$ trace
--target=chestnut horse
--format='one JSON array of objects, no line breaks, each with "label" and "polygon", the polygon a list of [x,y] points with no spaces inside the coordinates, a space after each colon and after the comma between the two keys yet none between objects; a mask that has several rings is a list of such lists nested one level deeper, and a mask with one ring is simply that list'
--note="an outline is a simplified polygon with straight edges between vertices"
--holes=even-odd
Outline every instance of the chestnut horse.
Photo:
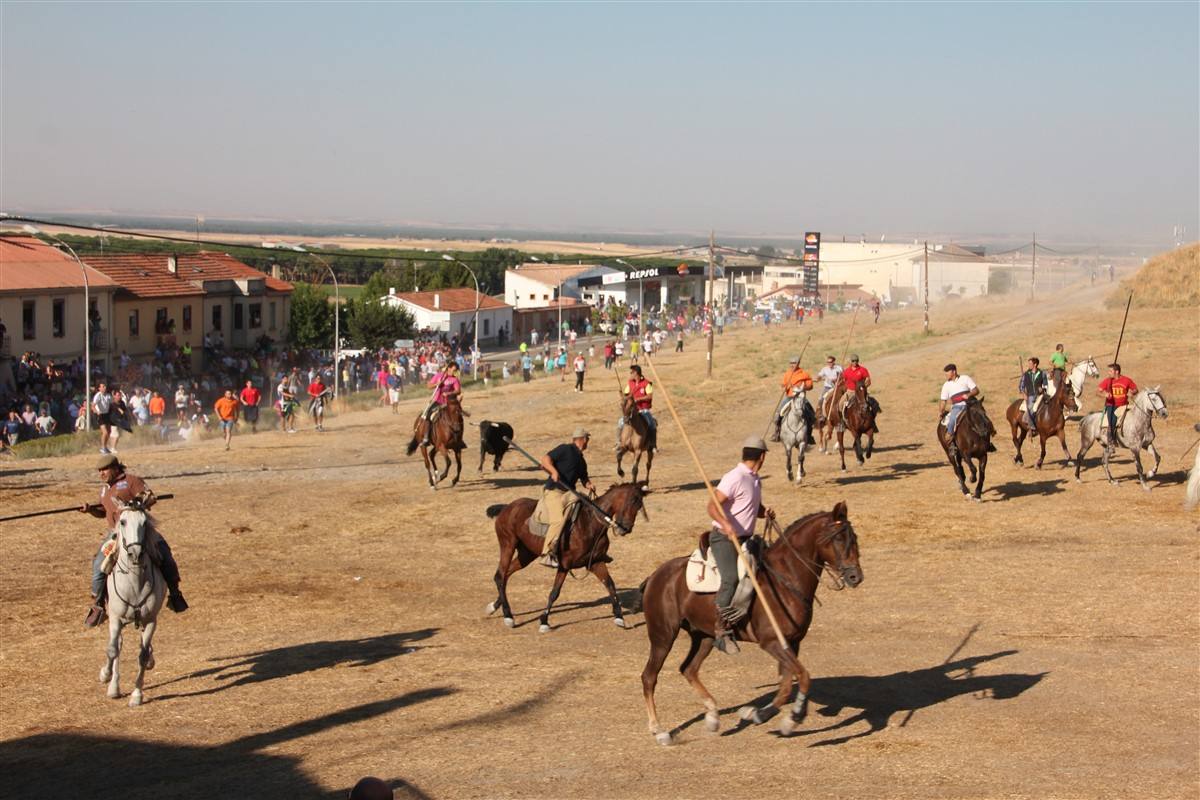
[{"label": "chestnut horse", "polygon": [[[757,579],[782,630],[786,646],[776,638],[760,596],[753,599],[749,614],[734,628],[739,640],[754,642],[777,660],[780,676],[778,689],[770,704],[761,709],[750,706],[741,708],[741,717],[759,724],[786,703],[794,680],[800,688],[791,711],[781,720],[780,731],[789,734],[805,715],[811,678],[798,659],[799,646],[811,623],[815,594],[823,571],[829,567],[837,585],[857,586],[863,581],[856,534],[848,519],[846,503],[839,501],[831,512],[819,512],[797,519],[762,553]],[[650,732],[663,745],[671,743],[671,733],[660,730],[654,698],[658,676],[682,627],[690,636],[690,648],[679,669],[703,701],[707,729],[714,732],[720,727],[718,704],[698,678],[700,667],[712,650],[716,610],[713,594],[695,594],[686,587],[686,556],[662,563],[642,585],[643,608],[651,651],[641,676]]]},{"label": "chestnut horse", "polygon": [[[848,403],[840,413],[839,423],[836,428],[839,454],[841,458],[841,470],[846,472],[844,439],[845,431],[849,431],[853,437],[853,445],[856,459],[859,465],[865,464],[865,459],[869,459],[873,452],[874,437],[878,430],[876,426],[876,407],[870,400],[864,386],[860,383],[856,387]],[[862,436],[867,436],[867,443],[864,450],[862,443]]]},{"label": "chestnut horse", "polygon": [[[592,506],[581,502],[574,520],[566,529],[561,537],[557,557],[559,564],[545,610],[541,614],[539,632],[549,632],[549,614],[569,571],[582,568],[592,573],[606,588],[612,603],[613,621],[618,627],[625,627],[622,611],[614,583],[608,571],[609,524]],[[500,608],[506,626],[512,628],[516,623],[506,593],[507,583],[511,575],[527,566],[542,554],[543,537],[532,535],[527,524],[537,502],[530,498],[521,498],[506,504],[491,505],[486,510],[487,517],[495,519],[495,528],[500,550],[498,567],[494,575],[499,597],[485,608],[488,616]],[[594,501],[604,514],[615,521],[615,532],[621,536],[631,533],[638,513],[649,519],[644,507],[644,497],[650,490],[642,483],[618,483]]]},{"label": "chestnut horse", "polygon": [[[994,452],[995,448],[990,441],[996,432],[984,408],[982,401],[971,400],[957,422],[954,438],[958,452],[952,456],[949,449],[950,439],[945,426],[939,421],[936,434],[954,470],[964,497],[980,502],[989,452]],[[970,482],[976,483],[973,498],[967,487],[963,465],[964,461],[970,472]],[[978,475],[973,460],[979,460]]]},{"label": "chestnut horse", "polygon": [[[423,416],[418,416],[413,425],[413,434],[405,453],[410,456],[420,447],[427,472],[430,487],[436,489],[436,485],[446,478],[450,469],[452,452],[456,466],[456,473],[450,485],[456,485],[460,478],[462,469],[461,452],[466,446],[463,440],[464,414],[458,399],[451,397],[435,419],[429,438],[431,445],[425,445],[423,441],[427,424]],[[440,474],[437,474],[436,456],[440,452],[444,455],[446,463]]]},{"label": "chestnut horse", "polygon": [[636,404],[631,395],[624,395],[622,401],[622,412],[624,423],[619,434],[616,447],[617,473],[619,477],[625,477],[625,472],[622,467],[622,460],[625,453],[633,453],[635,458],[632,470],[633,482],[638,482],[638,471],[642,456],[646,455],[646,469],[645,480],[648,485],[656,443],[657,430],[652,430],[648,421],[637,409]]},{"label": "chestnut horse", "polygon": [[1034,417],[1036,432],[1030,429],[1027,413],[1021,409],[1022,399],[1015,400],[1006,408],[1006,418],[1009,423],[1016,452],[1014,464],[1024,464],[1021,448],[1027,436],[1036,433],[1040,440],[1040,454],[1036,464],[1037,470],[1042,468],[1046,453],[1046,441],[1052,437],[1058,437],[1066,459],[1065,466],[1073,466],[1073,460],[1065,440],[1065,428],[1068,414],[1079,410],[1072,386],[1065,378],[1065,371],[1056,369],[1050,379],[1054,394],[1047,392]]}]

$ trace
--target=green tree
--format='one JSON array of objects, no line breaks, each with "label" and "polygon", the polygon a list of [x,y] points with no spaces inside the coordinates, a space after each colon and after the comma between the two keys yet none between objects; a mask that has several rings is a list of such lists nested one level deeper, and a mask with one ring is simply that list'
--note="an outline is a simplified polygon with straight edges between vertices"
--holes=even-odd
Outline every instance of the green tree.
[{"label": "green tree", "polygon": [[324,288],[305,283],[297,283],[292,291],[288,340],[294,346],[300,348],[327,348],[333,345],[333,309],[329,301],[329,293]]},{"label": "green tree", "polygon": [[414,329],[414,318],[406,309],[379,302],[379,298],[386,294],[386,288],[382,294],[368,295],[367,293],[348,304],[344,318],[349,341],[353,346],[373,349],[392,346],[395,340],[410,337]]}]

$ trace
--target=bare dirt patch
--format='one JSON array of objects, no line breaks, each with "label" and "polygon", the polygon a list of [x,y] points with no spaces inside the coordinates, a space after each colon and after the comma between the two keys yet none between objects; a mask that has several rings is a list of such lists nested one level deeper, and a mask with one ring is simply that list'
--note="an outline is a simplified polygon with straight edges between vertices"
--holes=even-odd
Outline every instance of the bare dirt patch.
[{"label": "bare dirt patch", "polygon": [[[815,677],[811,714],[795,737],[779,738],[768,726],[741,728],[731,712],[717,736],[694,724],[701,705],[673,668],[684,652],[678,647],[658,685],[661,720],[682,727],[676,747],[660,748],[646,732],[639,677],[647,650],[640,614],[627,614],[632,631],[612,626],[602,587],[591,578],[568,582],[547,635],[536,632],[552,573],[531,566],[509,584],[519,626],[514,631],[482,613],[494,594],[495,541],[484,507],[537,492],[537,475],[511,453],[501,473],[476,475],[470,450],[463,484],[431,492],[418,459],[401,455],[416,397],[399,420],[381,409],[336,417],[326,433],[238,435],[229,454],[214,444],[126,453],[130,467],[177,497],[158,512],[182,564],[192,611],[162,619],[144,708],[107,700],[97,679],[104,635],[82,630],[87,563],[101,531],[88,517],[65,515],[0,526],[6,556],[0,569],[0,771],[9,797],[47,796],[59,785],[86,797],[339,797],[362,774],[383,775],[415,797],[689,797],[795,791],[818,797],[1195,797],[1199,786],[1197,517],[1183,515],[1181,464],[1200,405],[1196,315],[1188,310],[1132,314],[1121,361],[1139,384],[1162,384],[1172,417],[1156,427],[1165,460],[1149,494],[1138,489],[1127,457],[1116,463],[1120,486],[1105,483],[1094,450],[1080,485],[1052,449],[1042,472],[1011,464],[1012,446],[1002,431],[982,505],[964,503],[933,435],[942,364],[951,357],[985,388],[994,420],[1013,391],[1017,354],[1048,353],[1059,340],[1075,358],[1111,350],[1121,311],[1100,310],[1100,293],[1083,291],[1058,304],[965,303],[937,309],[933,338],[921,339],[919,313],[886,314],[877,326],[860,316],[852,346],[872,370],[883,413],[875,458],[840,474],[832,458],[810,452],[805,486],[788,487],[778,452],[764,469],[767,500],[788,520],[846,499],[860,537],[866,581],[857,591],[821,591],[814,625],[800,655]],[[814,334],[805,362],[844,350],[849,317],[818,325],[737,331],[718,338],[714,379],[704,382],[701,343],[658,364],[712,478],[733,464],[742,437],[763,429],[786,358]],[[527,448],[542,453],[580,423],[596,433],[589,459],[599,485],[614,481],[615,381],[597,368],[582,395],[549,380],[470,394],[472,418],[509,421]],[[704,495],[674,425],[660,408],[662,431],[646,521],[612,546],[614,576],[625,598],[660,561],[689,551],[704,524]],[[69,504],[94,495],[91,456],[0,464],[0,501],[6,514]],[[735,659],[714,654],[703,672],[719,702],[731,709],[769,692],[776,670],[765,654],[747,649]]]}]

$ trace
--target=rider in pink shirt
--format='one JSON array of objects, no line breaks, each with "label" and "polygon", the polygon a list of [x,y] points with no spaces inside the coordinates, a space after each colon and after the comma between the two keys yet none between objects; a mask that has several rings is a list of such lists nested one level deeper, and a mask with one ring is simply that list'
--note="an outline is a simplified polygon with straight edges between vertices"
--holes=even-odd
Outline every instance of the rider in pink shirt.
[{"label": "rider in pink shirt", "polygon": [[434,394],[429,404],[422,415],[426,422],[423,444],[429,445],[432,428],[432,414],[436,408],[446,406],[451,398],[456,399],[461,397],[462,391],[461,382],[457,376],[458,368],[454,362],[448,362],[442,372],[436,374],[429,380],[428,385],[434,388]]}]

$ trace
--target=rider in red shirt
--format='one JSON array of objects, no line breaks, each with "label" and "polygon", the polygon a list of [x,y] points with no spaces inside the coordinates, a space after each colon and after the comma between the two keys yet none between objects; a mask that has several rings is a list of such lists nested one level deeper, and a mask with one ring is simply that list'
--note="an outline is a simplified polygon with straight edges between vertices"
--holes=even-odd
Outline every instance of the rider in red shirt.
[{"label": "rider in red shirt", "polygon": [[[623,394],[632,396],[636,407],[646,420],[652,432],[656,431],[657,423],[651,412],[652,404],[653,384],[645,378],[640,365],[631,365],[630,370],[630,376]],[[622,416],[618,424],[618,443],[626,419]]]},{"label": "rider in red shirt", "polygon": [[1097,392],[1105,397],[1105,411],[1109,425],[1108,446],[1115,446],[1117,442],[1117,429],[1118,425],[1116,411],[1117,407],[1125,407],[1128,403],[1130,398],[1137,393],[1138,389],[1133,380],[1121,374],[1120,364],[1115,362],[1108,365],[1109,369],[1109,377],[1100,382]]},{"label": "rider in red shirt", "polygon": [[863,382],[864,388],[870,387],[871,383],[870,373],[866,368],[860,365],[858,354],[852,354],[850,358],[850,366],[846,367],[843,372],[843,378],[845,382],[847,393],[854,393],[859,382]]}]

